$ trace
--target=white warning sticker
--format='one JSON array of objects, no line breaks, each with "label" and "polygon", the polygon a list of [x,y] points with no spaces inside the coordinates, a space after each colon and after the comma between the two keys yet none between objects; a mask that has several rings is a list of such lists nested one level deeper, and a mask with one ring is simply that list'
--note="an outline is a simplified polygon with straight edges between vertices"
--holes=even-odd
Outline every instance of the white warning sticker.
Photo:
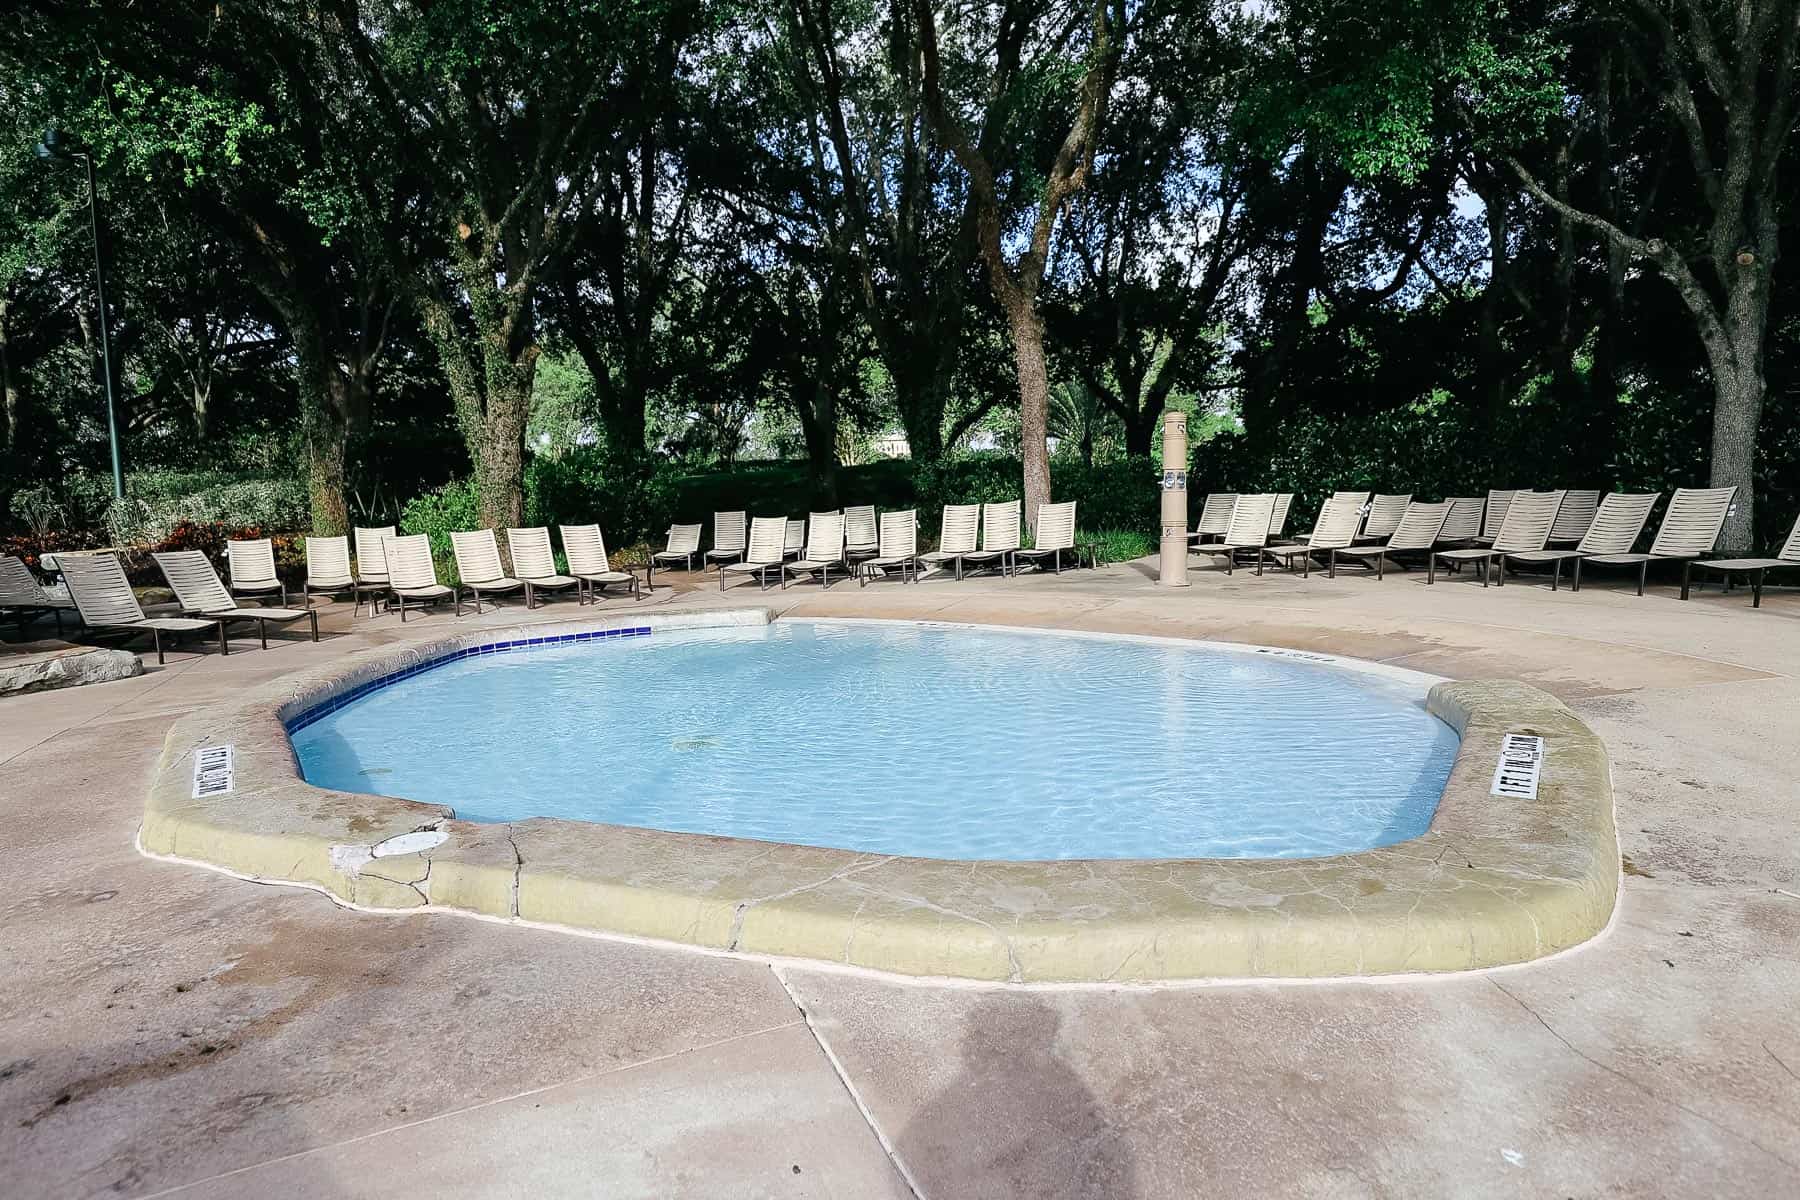
[{"label": "white warning sticker", "polygon": [[1545,740],[1540,736],[1521,733],[1509,733],[1504,736],[1491,790],[1494,795],[1512,798],[1533,799],[1537,797],[1539,781],[1545,750]]},{"label": "white warning sticker", "polygon": [[233,746],[228,744],[203,747],[195,753],[192,797],[196,799],[216,797],[229,794],[234,790]]}]

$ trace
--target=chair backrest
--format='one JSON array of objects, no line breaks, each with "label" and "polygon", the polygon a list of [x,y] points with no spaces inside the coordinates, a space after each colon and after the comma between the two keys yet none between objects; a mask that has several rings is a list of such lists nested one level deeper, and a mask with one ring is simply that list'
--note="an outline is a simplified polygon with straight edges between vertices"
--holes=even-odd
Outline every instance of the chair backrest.
[{"label": "chair backrest", "polygon": [[876,510],[874,506],[851,506],[843,511],[845,540],[847,546],[856,549],[865,549],[877,546],[879,536]]},{"label": "chair backrest", "polygon": [[515,575],[522,580],[537,580],[549,578],[557,574],[550,535],[547,527],[508,528],[508,546]]},{"label": "chair backrest", "polygon": [[439,585],[428,535],[418,534],[389,537],[383,541],[384,561],[387,568],[389,585],[396,590],[409,590],[430,588]]},{"label": "chair backrest", "polygon": [[238,606],[211,563],[201,551],[191,550],[157,553],[152,556],[175,594],[179,607],[185,612],[216,612],[234,609]]},{"label": "chair backrest", "polygon": [[810,561],[835,562],[843,557],[845,543],[845,516],[840,512],[814,514],[809,518],[805,558]]},{"label": "chair backrest", "polygon": [[396,536],[395,526],[374,528],[357,527],[354,531],[358,577],[365,582],[386,582],[390,577],[385,555],[386,542]]},{"label": "chair backrest", "polygon": [[981,547],[983,551],[1002,551],[1018,549],[1020,542],[1020,501],[983,504]]},{"label": "chair backrest", "polygon": [[458,574],[465,584],[479,584],[503,578],[504,573],[494,533],[490,528],[470,531],[455,531],[451,533],[452,546]]},{"label": "chair backrest", "polygon": [[559,526],[560,536],[570,572],[576,575],[587,576],[607,574],[612,570],[601,531],[596,523],[576,526]]},{"label": "chair backrest", "polygon": [[1513,496],[1493,545],[1494,550],[1514,553],[1542,551],[1565,494],[1559,490],[1546,492],[1520,491]]},{"label": "chair backrest", "polygon": [[784,532],[784,553],[797,553],[803,550],[805,543],[806,519],[788,517]]},{"label": "chair backrest", "polygon": [[1577,542],[1585,536],[1596,517],[1601,500],[1601,492],[1597,489],[1566,490],[1563,503],[1548,540],[1556,542]]},{"label": "chair backrest", "polygon": [[1481,536],[1491,538],[1497,536],[1503,524],[1506,513],[1512,501],[1518,494],[1518,490],[1489,490],[1482,527]]},{"label": "chair backrest", "polygon": [[1322,508],[1308,544],[1315,549],[1331,549],[1348,547],[1353,543],[1362,521],[1361,507],[1366,498],[1366,493],[1338,493],[1328,500]]},{"label": "chair backrest", "polygon": [[939,550],[944,553],[966,553],[976,550],[981,508],[979,504],[944,505]]},{"label": "chair backrest", "polygon": [[351,578],[348,537],[340,536],[331,537],[308,536],[305,540],[307,573],[309,581],[339,581]]},{"label": "chair backrest", "polygon": [[143,621],[145,617],[118,558],[111,554],[78,555],[59,554],[58,564],[73,601],[84,622],[91,626],[128,625]]},{"label": "chair backrest", "polygon": [[1797,519],[1783,547],[1777,556],[1781,561],[1800,562],[1800,518]]},{"label": "chair backrest", "polygon": [[1228,545],[1259,547],[1266,545],[1275,501],[1275,494],[1242,494],[1237,497],[1223,540]]},{"label": "chair backrest", "polygon": [[1285,532],[1287,522],[1294,494],[1290,493],[1278,493],[1270,521],[1269,534],[1271,538],[1282,536]]},{"label": "chair backrest", "polygon": [[226,545],[231,582],[234,588],[268,585],[277,582],[272,540],[265,538],[248,540],[229,540]]},{"label": "chair backrest", "polygon": [[885,512],[880,515],[879,526],[879,557],[886,559],[910,558],[917,554],[917,523],[915,510]]},{"label": "chair backrest", "polygon": [[750,563],[771,565],[780,563],[784,557],[789,520],[783,517],[757,517],[752,520],[747,549],[743,560]]},{"label": "chair backrest", "polygon": [[666,552],[673,554],[692,554],[698,551],[703,527],[699,524],[672,525],[668,532]]},{"label": "chair backrest", "polygon": [[1076,501],[1049,503],[1040,506],[1034,540],[1034,547],[1039,550],[1073,549],[1076,529]]},{"label": "chair backrest", "polygon": [[1471,540],[1480,536],[1486,501],[1481,497],[1453,497],[1446,500],[1450,506],[1448,516],[1439,535],[1441,540],[1447,542]]},{"label": "chair backrest", "polygon": [[1413,501],[1409,503],[1387,542],[1389,548],[1395,550],[1429,550],[1437,544],[1452,506],[1449,501],[1430,503]]},{"label": "chair backrest", "polygon": [[1398,528],[1412,499],[1411,494],[1376,494],[1371,502],[1362,533],[1365,538],[1378,539],[1390,537]]},{"label": "chair backrest", "polygon": [[1577,548],[1580,552],[1588,554],[1624,554],[1632,551],[1661,493],[1627,494],[1610,492],[1600,502],[1596,512]]},{"label": "chair backrest", "polygon": [[1209,495],[1205,499],[1196,532],[1203,534],[1216,534],[1223,535],[1229,526],[1232,511],[1238,498],[1236,493],[1214,493]]},{"label": "chair backrest", "polygon": [[746,514],[742,511],[734,512],[714,512],[714,549],[724,551],[742,551],[745,547],[745,530]]},{"label": "chair backrest", "polygon": [[1676,489],[1651,548],[1651,554],[1687,557],[1708,554],[1713,550],[1736,493],[1736,486],[1705,489]]},{"label": "chair backrest", "polygon": [[34,575],[21,559],[11,556],[0,556],[0,606],[35,607],[46,603],[45,593]]}]

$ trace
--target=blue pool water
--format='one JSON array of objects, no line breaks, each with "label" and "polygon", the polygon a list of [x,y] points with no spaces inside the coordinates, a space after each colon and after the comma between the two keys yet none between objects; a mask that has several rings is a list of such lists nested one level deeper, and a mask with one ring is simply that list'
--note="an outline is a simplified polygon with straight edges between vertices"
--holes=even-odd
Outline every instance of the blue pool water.
[{"label": "blue pool water", "polygon": [[305,777],[316,785],[449,804],[464,818],[491,822],[545,816],[933,858],[1029,860],[1095,858],[1306,857],[1353,851],[1416,837],[1428,827],[1458,745],[1455,732],[1425,711],[1420,682],[1285,657],[1191,645],[941,626],[783,620],[767,627],[657,631],[649,636],[541,648],[452,662],[361,697],[292,734]]}]

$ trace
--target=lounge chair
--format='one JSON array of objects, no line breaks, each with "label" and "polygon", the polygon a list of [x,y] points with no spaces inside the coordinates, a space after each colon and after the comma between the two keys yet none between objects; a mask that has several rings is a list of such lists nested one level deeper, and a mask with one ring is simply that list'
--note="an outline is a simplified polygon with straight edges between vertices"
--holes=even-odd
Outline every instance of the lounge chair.
[{"label": "lounge chair", "polygon": [[1446,520],[1439,536],[1441,543],[1453,543],[1472,542],[1480,536],[1486,502],[1483,497],[1451,497],[1445,502],[1450,506]]},{"label": "lounge chair", "polygon": [[308,536],[305,540],[306,576],[303,585],[303,601],[309,608],[315,592],[330,595],[350,591],[353,596],[353,611],[360,608],[360,586],[351,568],[348,538],[344,536],[326,537]]},{"label": "lounge chair", "polygon": [[435,563],[427,535],[419,534],[385,538],[382,543],[383,561],[389,577],[388,585],[391,596],[398,604],[402,623],[406,622],[407,600],[418,601],[421,607],[453,598],[453,590],[441,584],[436,577]]},{"label": "lounge chair", "polygon": [[29,621],[46,612],[54,616],[58,636],[63,632],[62,617],[65,612],[73,612],[75,608],[73,601],[41,585],[30,569],[20,558],[0,555],[0,609],[12,612],[17,620],[21,637],[25,636]]},{"label": "lounge chair", "polygon": [[860,560],[853,565],[859,577],[859,586],[866,586],[867,581],[878,571],[885,574],[888,570],[898,570],[903,584],[907,582],[908,572],[916,583],[919,558],[917,551],[917,523],[915,510],[894,511],[880,514],[878,554],[874,557]]},{"label": "lounge chair", "polygon": [[1376,494],[1370,502],[1359,540],[1366,544],[1388,539],[1398,528],[1412,499],[1411,494]]},{"label": "lounge chair", "polygon": [[582,584],[578,578],[557,572],[549,531],[547,527],[508,528],[508,547],[514,574],[524,585],[527,610],[537,607],[536,594],[540,591],[563,591],[576,588],[579,603]]},{"label": "lounge chair", "polygon": [[845,545],[844,552],[846,560],[853,562],[859,559],[879,555],[879,531],[877,513],[873,505],[847,507],[843,511],[845,526]]},{"label": "lounge chair", "polygon": [[1238,498],[1236,493],[1213,493],[1206,496],[1196,528],[1189,539],[1197,544],[1220,541],[1229,527],[1231,514]]},{"label": "lounge chair", "polygon": [[781,571],[781,586],[785,590],[789,576],[795,574],[820,575],[825,589],[830,587],[830,571],[835,567],[844,575],[850,571],[845,559],[845,519],[842,513],[819,513],[812,515],[808,523],[808,536],[802,557],[792,562],[784,562]]},{"label": "lounge chair", "polygon": [[1389,555],[1405,552],[1423,552],[1428,555],[1435,549],[1451,507],[1449,502],[1430,503],[1410,501],[1397,525],[1385,542],[1355,545],[1333,552],[1344,556],[1361,559],[1366,563],[1373,560],[1378,581],[1384,578],[1386,560]]},{"label": "lounge chair", "polygon": [[1769,569],[1800,568],[1800,519],[1797,519],[1781,551],[1773,558],[1723,559],[1697,562],[1693,565],[1701,571],[1712,571],[1725,575],[1729,583],[1739,575],[1749,575],[1753,594],[1753,607],[1760,607],[1763,579]]},{"label": "lounge chair", "polygon": [[1284,541],[1286,528],[1294,493],[1278,493],[1270,521],[1269,542]]},{"label": "lounge chair", "polygon": [[390,577],[386,559],[386,542],[396,536],[395,526],[381,527],[358,527],[353,530],[356,555],[355,572],[360,585],[358,592],[358,606],[352,608],[354,617],[360,604],[360,592],[365,589],[371,592],[371,615],[374,615],[376,595],[389,590]]},{"label": "lounge chair", "polygon": [[1562,491],[1518,492],[1509,501],[1506,514],[1490,546],[1434,551],[1428,559],[1428,584],[1435,583],[1435,567],[1440,562],[1480,562],[1482,587],[1488,587],[1496,561],[1500,567],[1496,583],[1503,585],[1507,557],[1521,553],[1542,551],[1563,499]]},{"label": "lounge chair", "polygon": [[704,554],[703,563],[722,563],[743,559],[745,551],[746,514],[742,511],[729,512],[715,512],[713,546]]},{"label": "lounge chair", "polygon": [[1472,540],[1479,545],[1491,545],[1497,537],[1513,498],[1520,494],[1518,490],[1490,490],[1487,497],[1481,531],[1479,535]]},{"label": "lounge chair", "polygon": [[700,554],[700,545],[702,526],[698,524],[672,525],[668,531],[665,549],[651,554],[646,576],[652,576],[656,566],[663,563],[683,562],[686,570],[690,572],[694,569],[694,561]]},{"label": "lounge chair", "polygon": [[929,567],[938,567],[947,563],[953,565],[955,578],[961,580],[963,558],[977,549],[977,539],[980,520],[980,505],[976,504],[944,505],[938,549],[919,556],[919,560]]},{"label": "lounge chair", "polygon": [[[455,615],[461,615],[461,592],[466,589],[473,594],[476,615],[480,615],[483,597],[505,595],[524,589],[523,581],[505,574],[493,529],[455,531],[450,534],[459,581],[454,590]],[[489,601],[497,608],[497,601]]]},{"label": "lounge chair", "polygon": [[1233,507],[1232,519],[1221,541],[1204,543],[1191,547],[1192,552],[1224,558],[1228,575],[1233,572],[1237,556],[1241,553],[1254,554],[1255,573],[1260,576],[1263,570],[1264,552],[1268,542],[1268,531],[1275,502],[1275,494],[1243,494],[1238,496]]},{"label": "lounge chair", "polygon": [[989,503],[982,505],[981,548],[963,555],[965,562],[978,566],[996,566],[1004,576],[1012,573],[1015,554],[1020,545],[1020,501]]},{"label": "lounge chair", "polygon": [[1601,493],[1598,489],[1567,490],[1563,503],[1547,542],[1553,546],[1579,543],[1585,536],[1596,518],[1601,500]]},{"label": "lounge chair", "polygon": [[223,619],[146,617],[131,588],[120,561],[112,554],[78,555],[59,555],[59,566],[73,602],[85,625],[96,630],[120,630],[149,633],[152,637],[159,665],[166,662],[161,636],[164,632],[177,635],[217,629],[222,653],[228,653]]},{"label": "lounge chair", "polygon": [[1531,565],[1552,564],[1552,590],[1558,590],[1564,561],[1576,560],[1578,573],[1580,559],[1596,555],[1609,556],[1629,553],[1635,545],[1651,512],[1660,497],[1660,493],[1629,494],[1612,493],[1605,496],[1578,545],[1572,549],[1551,549],[1507,555],[1510,562]]},{"label": "lounge chair", "polygon": [[276,568],[271,538],[243,540],[229,540],[226,545],[231,594],[235,596],[266,596],[279,594],[281,606],[286,607],[288,596],[284,582],[279,578]]},{"label": "lounge chair", "polygon": [[785,517],[757,517],[752,520],[747,548],[740,561],[722,565],[720,571],[720,591],[725,589],[725,572],[756,575],[760,587],[766,588],[769,571],[779,573],[786,560],[785,546],[788,521]]},{"label": "lounge chair", "polygon": [[640,583],[634,571],[613,569],[602,535],[597,523],[577,526],[560,526],[560,534],[570,575],[575,577],[585,586],[586,602],[603,598],[605,587],[616,585],[628,586],[634,600],[641,599]]},{"label": "lounge chair", "polygon": [[1072,563],[1075,558],[1076,501],[1040,505],[1033,548],[1014,550],[1015,573],[1020,559],[1032,562],[1041,572],[1047,560],[1052,563],[1055,573],[1061,574],[1061,555],[1066,553],[1070,554]]},{"label": "lounge chair", "polygon": [[1576,559],[1574,589],[1579,590],[1584,567],[1589,564],[1639,566],[1638,595],[1644,594],[1648,566],[1654,561],[1683,562],[1681,599],[1688,600],[1693,563],[1713,551],[1736,494],[1736,486],[1705,489],[1677,489],[1672,497],[1649,553],[1618,553],[1589,555]]},{"label": "lounge chair", "polygon": [[1367,493],[1339,493],[1325,501],[1313,530],[1304,542],[1267,546],[1263,550],[1264,557],[1278,562],[1291,571],[1296,557],[1301,563],[1303,578],[1309,577],[1312,558],[1315,553],[1328,554],[1328,577],[1335,577],[1336,551],[1352,546],[1362,519],[1361,507]]},{"label": "lounge chair", "polygon": [[226,648],[225,622],[236,620],[258,622],[262,648],[267,649],[268,626],[271,622],[284,625],[304,619],[310,620],[312,641],[319,641],[317,612],[309,607],[299,610],[268,607],[241,607],[236,602],[205,555],[197,550],[155,553],[153,557],[176,597],[177,603],[184,615],[219,621],[221,650]]},{"label": "lounge chair", "polygon": [[[1363,515],[1363,511],[1370,499],[1370,493],[1359,491],[1335,491],[1330,499],[1340,506],[1347,505],[1357,510],[1359,529]],[[1292,540],[1301,543],[1309,543],[1313,535],[1313,531],[1309,531],[1298,535]],[[1357,530],[1353,530],[1351,535],[1353,541]]]},{"label": "lounge chair", "polygon": [[790,557],[797,558],[803,555],[806,543],[806,520],[801,518],[788,518],[784,531],[783,555],[784,559]]}]

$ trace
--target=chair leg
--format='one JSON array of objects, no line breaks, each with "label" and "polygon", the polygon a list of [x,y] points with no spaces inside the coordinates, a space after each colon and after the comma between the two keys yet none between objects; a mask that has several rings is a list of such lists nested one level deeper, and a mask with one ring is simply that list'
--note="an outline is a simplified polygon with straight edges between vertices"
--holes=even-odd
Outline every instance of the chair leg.
[{"label": "chair leg", "polygon": [[1492,560],[1496,573],[1496,586],[1504,586],[1507,562],[1505,555],[1499,555]]},{"label": "chair leg", "polygon": [[1689,599],[1692,570],[1692,564],[1691,560],[1683,563],[1682,583],[1680,597],[1684,601]]},{"label": "chair leg", "polygon": [[1581,586],[1582,558],[1576,557],[1574,564],[1574,569],[1572,587],[1572,591],[1579,592]]},{"label": "chair leg", "polygon": [[218,631],[220,648],[222,656],[228,655],[229,651],[225,621],[221,619],[218,623]]},{"label": "chair leg", "polygon": [[1562,567],[1562,559],[1559,558],[1554,561],[1553,570],[1552,588],[1553,592],[1557,591],[1559,586]]},{"label": "chair leg", "polygon": [[1765,571],[1759,569],[1752,577],[1753,608],[1760,608],[1763,582]]},{"label": "chair leg", "polygon": [[1637,595],[1640,597],[1644,595],[1647,577],[1647,570],[1648,562],[1640,563],[1640,576],[1637,588]]},{"label": "chair leg", "polygon": [[268,620],[259,618],[259,629],[261,649],[267,650],[267,644]]},{"label": "chair leg", "polygon": [[165,657],[160,638],[160,630],[152,628],[153,642],[159,665],[165,664]]},{"label": "chair leg", "polygon": [[1385,557],[1385,551],[1380,551],[1377,556],[1377,578],[1379,583],[1384,579]]},{"label": "chair leg", "polygon": [[311,627],[311,639],[315,644],[319,641],[318,618],[316,612],[309,612]]}]

